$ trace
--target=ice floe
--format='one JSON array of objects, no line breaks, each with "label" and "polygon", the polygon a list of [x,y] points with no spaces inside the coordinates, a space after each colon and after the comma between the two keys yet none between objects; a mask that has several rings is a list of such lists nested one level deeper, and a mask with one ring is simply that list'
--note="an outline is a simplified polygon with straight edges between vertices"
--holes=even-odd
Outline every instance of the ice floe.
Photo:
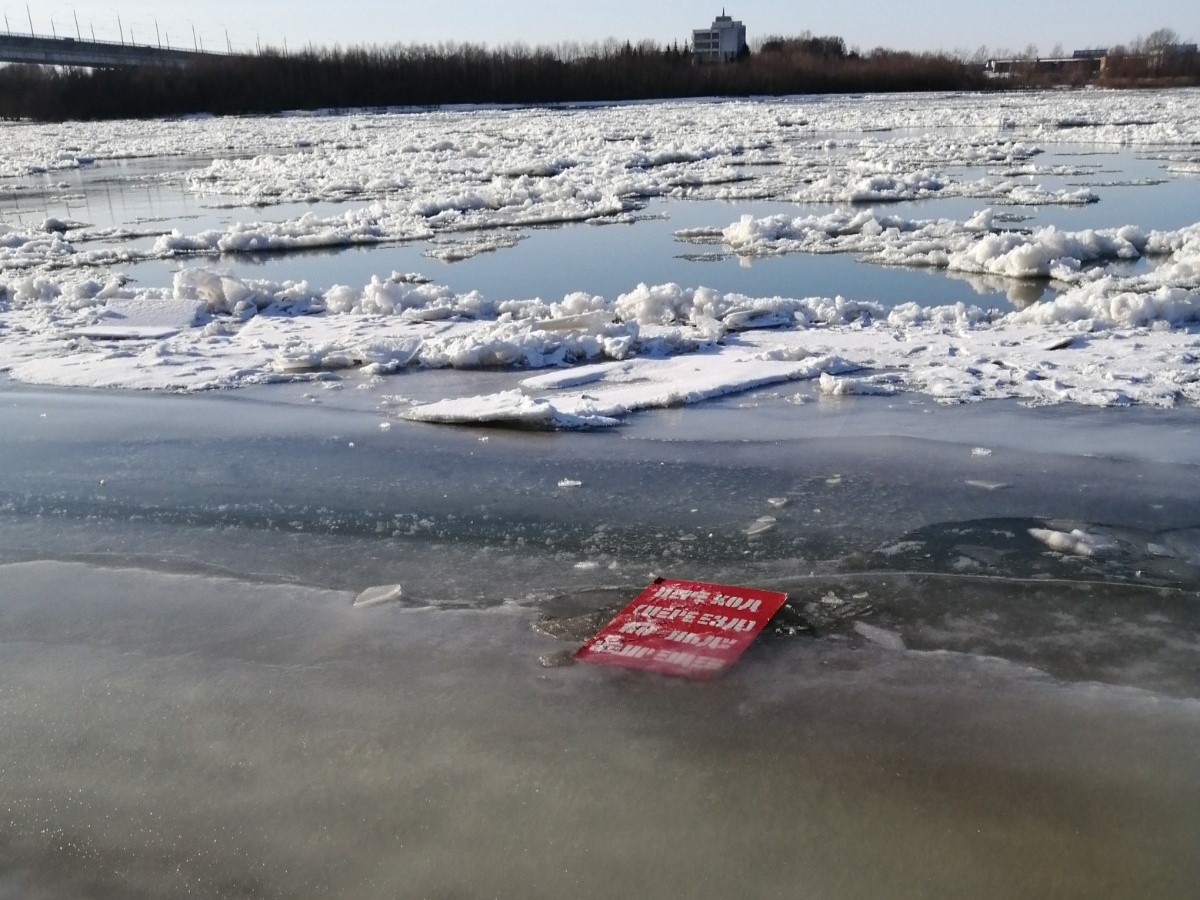
[{"label": "ice floe", "polygon": [[745,256],[770,256],[791,253],[852,253],[881,264],[931,268],[969,274],[994,275],[1015,279],[1046,278],[1070,284],[1105,276],[1105,262],[1136,260],[1146,256],[1162,262],[1147,281],[1184,287],[1200,287],[1200,242],[1195,225],[1180,230],[1143,232],[1135,226],[1069,232],[1051,226],[1024,231],[995,227],[992,209],[981,210],[965,221],[911,219],[883,214],[874,208],[792,218],[785,215],[756,218],[748,215],[721,229],[690,228],[678,231],[680,240],[705,241],[719,240],[732,251]]},{"label": "ice floe", "polygon": [[[1172,91],[909,96],[677,102],[546,109],[405,110],[138,123],[3,124],[0,181],[18,200],[28,192],[63,198],[108,163],[150,156],[166,163],[131,176],[147,185],[173,179],[206,208],[235,211],[216,223],[85,222],[81,215],[40,215],[30,221],[0,222],[0,371],[31,383],[194,391],[274,382],[396,375],[415,368],[521,369],[496,391],[402,403],[388,413],[417,421],[591,428],[615,425],[639,410],[680,405],[795,381],[812,398],[921,392],[947,404],[1002,397],[1029,403],[1168,406],[1200,403],[1200,225],[1154,230],[1151,222],[1087,230],[1029,226],[1009,205],[1086,205],[1106,196],[1099,183],[1065,183],[1102,174],[1088,159],[1042,164],[1045,149],[1062,143],[1141,148],[1147,167],[1188,176],[1200,138],[1200,92]],[[676,232],[680,240],[723,246],[715,256],[851,253],[872,264],[932,269],[1018,295],[1023,284],[1054,284],[1054,297],[1006,310],[966,303],[882,305],[846,286],[841,296],[758,296],[654,281],[652,273],[630,272],[626,291],[613,297],[574,292],[548,299],[452,289],[412,275],[378,275],[359,285],[248,278],[221,267],[224,256],[419,242],[426,254],[443,262],[509,250],[534,227],[583,222],[629,222],[657,198],[804,203],[793,215],[746,215]],[[186,261],[169,286],[142,286],[125,269],[148,260]],[[915,218],[894,203],[958,198],[956,218]]]},{"label": "ice floe", "polygon": [[[405,407],[403,417],[426,422],[508,422],[545,427],[599,427],[615,424],[637,410],[683,405],[784,382],[809,381],[825,395],[886,395],[918,390],[946,403],[1008,397],[1035,404],[1067,402],[1111,406],[1138,404],[1165,406],[1200,402],[1200,292],[1175,287],[1133,291],[1121,280],[1103,279],[1069,290],[1057,299],[1008,313],[963,306],[882,308],[877,304],[833,298],[756,298],[676,285],[643,285],[613,299],[576,293],[551,304],[538,299],[497,301],[396,275],[355,289],[343,285],[321,290],[304,283],[248,281],[205,269],[186,269],[168,292],[134,288],[115,279],[68,281],[26,277],[0,290],[2,366],[17,380],[58,385],[194,390],[330,377],[343,368],[381,376],[411,368],[511,368],[546,371],[526,376],[517,388],[469,398],[452,397]],[[746,328],[757,320],[773,327]]]},{"label": "ice floe", "polygon": [[[973,96],[827,98],[739,101],[694,101],[546,109],[400,110],[269,117],[194,118],[170,122],[73,123],[66,126],[8,122],[0,178],[15,193],[34,190],[52,196],[80,190],[75,181],[45,182],[50,175],[152,156],[178,165],[133,176],[148,183],[178,179],[207,206],[263,210],[284,204],[323,203],[338,211],[274,217],[188,233],[178,226],[147,247],[87,248],[84,244],[124,232],[63,219],[61,229],[36,228],[33,234],[0,226],[0,267],[109,265],[149,258],[338,247],[443,237],[429,252],[450,260],[505,246],[516,237],[463,238],[460,233],[597,220],[619,221],[655,198],[770,199],[817,203],[880,203],[958,197],[993,205],[1087,204],[1102,198],[1089,186],[1062,187],[1038,182],[1093,172],[1089,165],[1037,165],[1042,149],[1063,142],[1189,150],[1200,140],[1195,91],[1167,94],[1048,94]],[[1189,174],[1197,163],[1190,155],[1166,152],[1164,171]]]}]

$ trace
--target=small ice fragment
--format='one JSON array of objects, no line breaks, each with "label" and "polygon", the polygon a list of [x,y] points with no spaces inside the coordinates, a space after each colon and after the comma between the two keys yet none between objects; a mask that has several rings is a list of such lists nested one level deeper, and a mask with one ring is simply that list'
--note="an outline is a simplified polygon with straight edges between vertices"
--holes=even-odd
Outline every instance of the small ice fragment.
[{"label": "small ice fragment", "polygon": [[858,620],[853,627],[858,634],[872,643],[889,650],[902,651],[907,649],[902,636],[896,633]]},{"label": "small ice fragment", "polygon": [[831,486],[839,486],[842,482],[842,477],[840,474],[836,474],[826,479],[826,485]]},{"label": "small ice fragment", "polygon": [[768,505],[777,509],[786,507],[790,501],[785,497],[775,497],[767,499]]},{"label": "small ice fragment", "polygon": [[578,570],[592,570],[597,569],[601,566],[597,561],[586,560],[575,563],[574,568]]},{"label": "small ice fragment", "polygon": [[392,425],[390,422],[385,421],[379,423],[380,430],[386,431],[391,429]]},{"label": "small ice fragment", "polygon": [[751,537],[763,534],[775,528],[777,524],[777,520],[771,516],[763,516],[758,519],[746,530],[746,534]]},{"label": "small ice fragment", "polygon": [[359,594],[353,604],[353,608],[363,608],[375,606],[400,600],[403,588],[399,585],[385,585],[367,588]]},{"label": "small ice fragment", "polygon": [[557,487],[564,489],[573,488],[583,486],[581,481],[568,478],[563,478],[558,482]]},{"label": "small ice fragment", "polygon": [[821,603],[830,606],[839,606],[843,605],[845,601],[837,596],[836,594],[831,591],[825,594],[821,599]]},{"label": "small ice fragment", "polygon": [[487,436],[482,436],[478,439],[480,443],[484,443],[488,442],[490,438]]},{"label": "small ice fragment", "polygon": [[917,541],[902,541],[878,549],[877,552],[885,556],[893,556],[901,554],[918,552],[924,548],[924,543]]},{"label": "small ice fragment", "polygon": [[1095,556],[1099,552],[1110,549],[1110,545],[1097,536],[1075,528],[1069,533],[1049,529],[1031,528],[1028,533],[1051,549],[1063,553],[1068,553],[1079,556],[1090,557]]},{"label": "small ice fragment", "polygon": [[967,480],[965,484],[972,487],[991,492],[996,491],[1010,487],[1009,484],[1001,482],[993,482],[978,480]]},{"label": "small ice fragment", "polygon": [[991,456],[993,451],[991,449],[982,447],[977,447],[972,450],[972,455],[978,457],[984,457]]}]

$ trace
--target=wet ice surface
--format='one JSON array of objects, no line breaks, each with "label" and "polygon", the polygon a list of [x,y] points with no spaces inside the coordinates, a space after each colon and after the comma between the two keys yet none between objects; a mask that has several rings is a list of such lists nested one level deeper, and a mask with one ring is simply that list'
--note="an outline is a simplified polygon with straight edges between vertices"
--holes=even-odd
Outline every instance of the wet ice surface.
[{"label": "wet ice surface", "polygon": [[[956,409],[870,397],[809,400],[767,391],[694,409],[656,413],[620,431],[595,434],[449,429],[380,420],[372,392],[280,386],[215,397],[48,392],[9,384],[0,405],[0,621],[0,748],[6,829],[0,831],[0,886],[20,896],[354,896],[500,893],[547,898],[600,880],[625,896],[790,892],[799,879],[830,896],[957,891],[998,898],[1063,889],[1091,896],[1184,896],[1194,883],[1200,638],[1196,541],[1197,421],[1192,411]],[[556,664],[657,572],[788,590],[788,607],[728,678],[705,685]],[[1056,549],[1029,531],[1091,535],[1090,556],[1065,538]],[[466,391],[505,377],[461,372]],[[776,527],[753,536],[749,526],[768,515]]]},{"label": "wet ice surface", "polygon": [[[968,411],[896,404],[884,399],[815,401],[800,407],[763,391],[753,409],[728,401],[699,416],[665,416],[616,435],[556,435],[515,431],[458,432],[377,420],[368,391],[333,405],[281,388],[232,399],[149,397],[106,398],[22,391],[8,393],[8,471],[0,498],[7,517],[6,559],[61,558],[289,582],[347,591],[363,605],[469,609],[511,604],[557,618],[610,610],[655,573],[783,588],[794,594],[785,631],[860,643],[859,623],[896,631],[910,646],[999,656],[1072,679],[1091,679],[1197,697],[1197,586],[1200,582],[1200,536],[1194,506],[1197,466],[1194,417],[1189,413],[1044,415],[1017,409]],[[753,429],[731,441],[724,429]]]},{"label": "wet ice surface", "polygon": [[787,894],[799,880],[828,896],[969,891],[986,898],[1056,890],[1091,896],[1185,896],[1195,881],[1196,704],[1089,684],[1065,685],[992,659],[766,638],[728,678],[704,686],[537,662],[560,643],[531,629],[528,612],[508,607],[461,611],[351,608],[349,594],[208,578],[43,563],[3,566],[5,627],[0,706],[6,829],[0,849],[0,885],[15,895],[93,897],[475,895],[550,897],[599,883],[620,896]]}]

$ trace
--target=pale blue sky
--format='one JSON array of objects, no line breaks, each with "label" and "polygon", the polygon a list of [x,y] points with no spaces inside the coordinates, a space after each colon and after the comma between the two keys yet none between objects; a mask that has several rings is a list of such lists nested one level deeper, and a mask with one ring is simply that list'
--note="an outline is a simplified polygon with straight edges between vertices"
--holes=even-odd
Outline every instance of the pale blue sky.
[{"label": "pale blue sky", "polygon": [[[191,46],[193,27],[206,49],[224,48],[227,33],[235,49],[252,49],[258,40],[264,45],[299,47],[306,45],[468,42],[496,45],[520,41],[533,45],[572,41],[653,39],[661,43],[688,39],[691,29],[707,25],[722,6],[675,0],[610,0],[582,2],[539,0],[506,4],[476,0],[424,0],[341,0],[332,3],[301,0],[199,0],[195,4],[165,3],[160,0],[23,0],[0,0],[0,9],[13,32],[29,31],[28,7],[36,33],[75,36],[76,15],[83,38],[118,39],[118,15],[126,40],[155,44],[158,34],[175,46]],[[1161,27],[1172,28],[1188,41],[1200,41],[1200,4],[1192,0],[1161,0],[1136,6],[1112,0],[1016,0],[967,4],[959,0],[857,0],[845,3],[806,3],[795,0],[742,0],[728,4],[727,13],[746,22],[750,39],[767,34],[794,34],[804,31],[842,36],[850,46],[866,50],[879,46],[913,50],[974,50],[981,46],[1019,50],[1036,43],[1044,55],[1060,42],[1066,50],[1123,43]]]}]

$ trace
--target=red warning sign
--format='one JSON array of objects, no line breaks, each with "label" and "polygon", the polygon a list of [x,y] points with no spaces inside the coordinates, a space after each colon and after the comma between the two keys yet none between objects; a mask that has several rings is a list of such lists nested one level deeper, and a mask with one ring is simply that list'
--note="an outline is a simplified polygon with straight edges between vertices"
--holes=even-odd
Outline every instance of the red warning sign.
[{"label": "red warning sign", "polygon": [[664,674],[704,679],[728,668],[738,659],[786,600],[786,594],[747,588],[694,582],[660,579],[645,590],[576,653],[576,658],[589,662],[650,670]]}]

